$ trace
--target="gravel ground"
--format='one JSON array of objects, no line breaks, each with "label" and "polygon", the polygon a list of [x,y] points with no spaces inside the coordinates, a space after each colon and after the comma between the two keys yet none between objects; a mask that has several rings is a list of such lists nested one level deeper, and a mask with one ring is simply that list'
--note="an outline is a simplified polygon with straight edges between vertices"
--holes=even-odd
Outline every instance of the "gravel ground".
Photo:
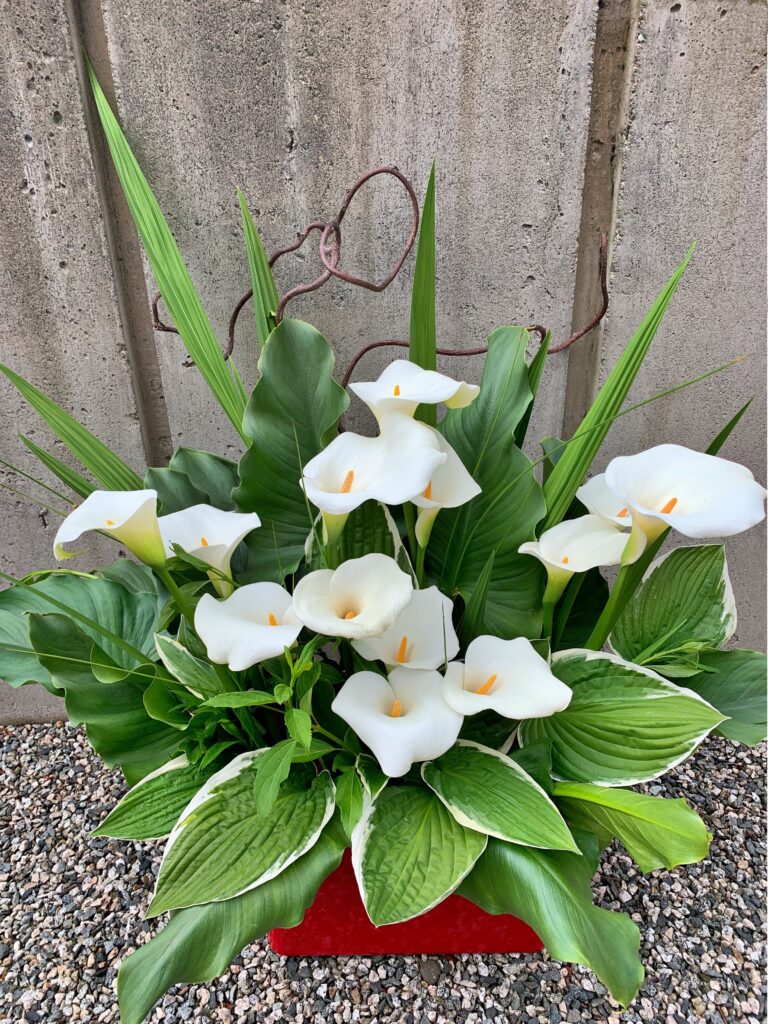
[{"label": "gravel ground", "polygon": [[[641,927],[646,981],[632,1009],[622,1014],[588,971],[559,964],[546,955],[504,956],[334,958],[307,960],[275,956],[262,941],[249,948],[228,973],[207,986],[178,987],[153,1010],[151,1021],[207,1021],[243,1024],[289,1020],[297,1022],[352,1021],[413,1024],[486,1021],[555,1024],[562,1021],[655,1022],[662,1024],[739,1021],[757,1024],[765,1019],[764,950],[764,747],[749,751],[721,739],[708,741],[693,759],[648,791],[687,798],[703,816],[715,837],[710,858],[702,864],[642,878],[619,847],[606,852],[593,888],[601,905],[630,912]],[[117,772],[107,772],[88,748],[81,730],[57,724],[5,728],[1,769],[0,921],[0,1021],[65,1021],[118,1022],[114,985],[118,959],[153,933],[140,917],[151,890],[162,845],[89,840],[88,835],[125,789]]]}]

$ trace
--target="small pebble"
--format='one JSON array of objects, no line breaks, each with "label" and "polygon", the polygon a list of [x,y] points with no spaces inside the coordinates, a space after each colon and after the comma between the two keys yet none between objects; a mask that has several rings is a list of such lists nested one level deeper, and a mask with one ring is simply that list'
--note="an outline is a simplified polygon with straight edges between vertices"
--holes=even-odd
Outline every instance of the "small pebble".
[{"label": "small pebble", "polygon": [[[301,1024],[439,1024],[495,1022],[642,1024],[762,1024],[765,1018],[764,878],[765,746],[747,750],[720,738],[710,738],[688,762],[643,789],[655,795],[688,799],[714,836],[709,859],[699,864],[643,876],[617,843],[604,852],[593,885],[596,904],[630,914],[639,926],[646,979],[634,1004],[623,1012],[586,968],[565,966],[545,954],[513,956],[283,958],[272,953],[264,940],[245,949],[223,976],[205,985],[178,986],[160,1000],[148,1018],[149,1024],[269,1024],[286,1020]],[[0,904],[0,1022],[120,1024],[114,989],[119,960],[155,934],[155,923],[141,920],[154,884],[163,844],[119,842],[88,837],[126,789],[119,773],[107,770],[90,750],[82,730],[59,724],[4,727],[0,771]]]}]

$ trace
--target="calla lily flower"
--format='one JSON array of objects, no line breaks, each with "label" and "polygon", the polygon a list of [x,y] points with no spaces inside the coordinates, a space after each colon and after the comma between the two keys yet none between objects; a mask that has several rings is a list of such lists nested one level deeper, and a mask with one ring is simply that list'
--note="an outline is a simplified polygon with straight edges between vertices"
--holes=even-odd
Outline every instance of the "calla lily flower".
[{"label": "calla lily flower", "polygon": [[459,408],[470,405],[479,392],[479,387],[455,380],[438,372],[424,369],[409,360],[395,360],[384,369],[377,381],[352,383],[348,387],[365,402],[378,419],[387,413],[400,412],[412,416],[419,404],[431,404],[444,403],[450,408]]},{"label": "calla lily flower", "polygon": [[327,636],[355,639],[380,636],[390,628],[411,599],[413,592],[412,578],[400,569],[394,559],[383,554],[371,553],[360,558],[347,560],[335,570],[317,570],[302,578],[295,587],[293,599],[294,610],[299,620],[314,631]]},{"label": "calla lily flower", "polygon": [[246,535],[260,526],[260,518],[254,513],[239,513],[221,510],[207,504],[199,504],[159,518],[160,530],[169,556],[173,555],[173,544],[179,545],[189,554],[210,565],[216,572],[208,573],[214,586],[221,596],[228,596],[234,588],[217,573],[230,574],[230,562],[232,554]]},{"label": "calla lily flower", "polygon": [[448,705],[443,695],[443,680],[438,672],[397,668],[386,679],[375,672],[363,671],[350,676],[339,691],[332,705],[332,710],[343,719],[372,750],[385,774],[391,777],[402,777],[414,763],[432,760],[446,752],[457,739],[463,720],[462,715]]},{"label": "calla lily flower", "polygon": [[472,715],[485,710],[492,710],[504,717],[517,720],[546,717],[563,710],[569,705],[572,695],[571,689],[554,676],[545,660],[536,651],[528,639],[522,638],[507,640],[487,635],[474,639],[467,649],[464,663],[454,662],[447,666],[444,681],[445,700],[461,715]]},{"label": "calla lily flower", "polygon": [[676,445],[664,444],[632,456],[615,458],[607,466],[605,476],[606,486],[632,514],[634,539],[641,531],[649,541],[659,536],[668,525],[689,538],[727,537],[744,531],[764,520],[766,491],[747,468],[736,463]]},{"label": "calla lily flower", "polygon": [[416,536],[418,544],[423,548],[427,545],[434,520],[440,509],[458,507],[469,501],[481,492],[481,488],[472,477],[455,451],[436,429],[429,428],[434,435],[440,450],[446,457],[444,462],[437,467],[425,489],[410,500],[420,509],[416,524]]},{"label": "calla lily flower", "polygon": [[389,667],[401,666],[412,670],[435,670],[456,656],[459,650],[459,642],[452,623],[453,602],[439,591],[436,586],[414,591],[410,601],[399,615],[392,626],[379,637],[353,640],[352,645],[361,656],[369,660],[381,660]]},{"label": "calla lily flower", "polygon": [[83,534],[90,531],[98,531],[112,537],[127,548],[140,560],[146,564],[154,566],[165,564],[165,548],[158,523],[157,510],[157,492],[152,489],[130,491],[94,491],[61,522],[54,541],[54,556],[60,560],[73,556],[65,550],[64,545],[74,542]]},{"label": "calla lily flower", "polygon": [[425,491],[436,470],[447,459],[433,432],[426,426],[405,416],[394,414],[382,418],[379,436],[367,437],[348,432],[339,435],[322,451],[304,466],[301,484],[308,499],[322,511],[326,541],[335,539],[341,531],[349,513],[370,498],[391,505],[398,505]]},{"label": "calla lily flower", "polygon": [[591,478],[577,491],[576,497],[587,509],[589,513],[599,516],[619,528],[630,528],[632,524],[632,512],[630,507],[621,501],[608,486],[604,472]]},{"label": "calla lily flower", "polygon": [[296,641],[302,626],[293,611],[291,595],[280,585],[270,582],[260,582],[241,587],[224,600],[218,600],[209,594],[203,595],[197,605],[194,618],[195,629],[205,645],[209,659],[218,664],[227,664],[232,671],[242,671],[257,663],[280,655]]},{"label": "calla lily flower", "polygon": [[[556,601],[574,573],[580,573],[599,566],[617,565],[621,562],[630,536],[598,515],[589,515],[564,521],[545,531],[537,541],[524,543],[518,549],[521,554],[529,554],[539,559],[547,570],[548,584],[544,597],[545,602]],[[635,559],[643,552],[641,547],[635,554]]]}]

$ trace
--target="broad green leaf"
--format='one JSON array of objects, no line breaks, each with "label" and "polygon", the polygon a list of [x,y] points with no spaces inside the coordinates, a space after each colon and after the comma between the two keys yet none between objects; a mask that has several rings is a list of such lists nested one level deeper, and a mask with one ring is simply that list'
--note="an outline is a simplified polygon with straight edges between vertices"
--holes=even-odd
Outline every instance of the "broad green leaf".
[{"label": "broad green leaf", "polygon": [[197,488],[183,472],[169,468],[148,468],[144,478],[144,486],[157,490],[159,502],[159,512],[163,515],[168,515],[198,504],[207,504],[207,494]]},{"label": "broad green leaf", "polygon": [[664,664],[683,659],[687,653],[707,648],[717,648],[732,636],[736,623],[736,611],[728,573],[724,547],[720,544],[678,548],[668,553],[651,566],[648,575],[616,623],[609,639],[613,649],[627,660],[647,665],[662,673]]},{"label": "broad green leaf", "polygon": [[8,367],[0,364],[0,370],[62,442],[92,475],[108,490],[124,490],[141,489],[143,485],[140,477],[111,450],[76,420],[42,392]]},{"label": "broad green leaf", "polygon": [[718,728],[717,732],[732,740],[752,746],[764,741],[767,733],[766,682],[768,676],[768,662],[764,653],[748,650],[707,651],[699,655],[701,673],[686,680],[686,686],[693,690],[728,717]]},{"label": "broad green leaf", "polygon": [[0,591],[0,679],[13,687],[19,687],[28,683],[40,683],[50,692],[54,688],[49,672],[40,662],[35,651],[31,645],[29,637],[29,625],[27,616],[19,612],[6,611],[2,606],[2,595],[5,591]]},{"label": "broad green leaf", "polygon": [[578,489],[581,485],[615,417],[619,412],[636,377],[692,253],[691,249],[658,296],[633,338],[625,348],[608,376],[570,442],[552,471],[544,486],[547,512],[541,527],[542,531],[555,525],[563,519]]},{"label": "broad green leaf", "polygon": [[233,510],[232,490],[238,485],[237,463],[203,450],[180,447],[174,451],[169,463],[169,468],[183,473],[197,490],[206,495],[204,502],[222,510]]},{"label": "broad green leaf", "polygon": [[374,800],[387,784],[388,778],[382,771],[375,759],[369,755],[365,754],[361,754],[357,757],[356,766],[364,788],[370,799]]},{"label": "broad green leaf", "polygon": [[341,826],[334,820],[324,830],[312,848],[274,879],[229,900],[184,909],[175,913],[162,931],[121,961],[117,984],[122,1024],[141,1024],[157,1000],[175,983],[205,983],[225,972],[230,963],[243,948],[275,928],[290,928],[299,924],[325,878],[337,869],[347,842]]},{"label": "broad green leaf", "polygon": [[382,505],[373,500],[365,502],[351,513],[341,534],[339,545],[339,557],[340,561],[361,557],[365,554],[373,552],[382,553],[393,557],[395,552],[392,534]]},{"label": "broad green leaf", "polygon": [[613,786],[631,785],[656,778],[688,757],[704,738],[723,721],[723,716],[695,693],[677,686],[649,670],[628,663],[612,655],[576,650],[555,655],[551,664],[553,673],[574,691],[568,708],[547,718],[526,720],[522,723],[518,734],[521,746],[543,742],[552,744],[553,772],[557,778]]},{"label": "broad green leaf", "polygon": [[259,814],[266,815],[270,813],[278,796],[282,784],[288,778],[298,745],[294,739],[287,739],[263,750],[256,766],[256,776],[253,782],[252,794],[255,807]]},{"label": "broad green leaf", "polygon": [[553,645],[553,649],[566,649],[583,647],[589,638],[607,602],[609,595],[609,586],[597,567],[585,573],[575,574],[571,580],[557,608]]},{"label": "broad green leaf", "polygon": [[239,469],[241,482],[233,495],[239,511],[256,511],[261,518],[261,527],[249,535],[246,544],[248,556],[247,568],[240,578],[245,581],[275,580],[279,582],[296,570],[304,555],[304,546],[317,511],[310,507],[300,485],[302,467],[333,438],[339,418],[348,405],[348,397],[332,377],[334,356],[326,340],[310,324],[285,318],[270,336],[262,351],[259,363],[261,375],[248,404],[244,421],[246,431],[253,444],[242,458]]},{"label": "broad green leaf", "polygon": [[458,886],[485,848],[487,836],[459,824],[434,793],[425,788],[406,785],[384,788],[366,810],[352,837],[353,862],[368,916],[375,925],[392,924],[418,916],[439,903]]},{"label": "broad green leaf", "polygon": [[256,328],[256,335],[260,346],[264,345],[275,325],[275,316],[279,300],[274,280],[262,242],[254,223],[243,193],[238,188],[237,192],[242,218],[253,291],[252,302]]},{"label": "broad green leaf", "polygon": [[459,740],[452,748],[435,761],[422,766],[421,776],[460,824],[510,842],[542,848],[579,851],[563,818],[544,790],[514,760],[499,752],[477,744]]},{"label": "broad green leaf", "polygon": [[70,619],[58,614],[31,614],[29,618],[30,641],[40,661],[49,672],[54,684],[64,692],[70,724],[84,724],[90,744],[108,766],[119,765],[130,785],[134,784],[147,774],[166,763],[178,750],[180,732],[151,718],[144,707],[143,697],[147,684],[147,677],[133,674],[119,683],[103,684],[94,677],[89,666],[93,643]]},{"label": "broad green leaf", "polygon": [[89,78],[101,122],[118,177],[157,284],[169,311],[174,324],[199,371],[242,439],[247,442],[242,425],[245,401],[242,389],[230,371],[182,258],[175,240],[118,122],[100,86],[90,62],[86,61]]},{"label": "broad green leaf", "polygon": [[363,813],[364,801],[364,790],[358,774],[353,766],[342,772],[336,780],[336,805],[339,810],[342,824],[346,833],[351,836],[353,830]]},{"label": "broad green leaf", "polygon": [[473,639],[488,632],[485,625],[485,613],[488,596],[488,591],[493,574],[495,552],[492,550],[479,576],[466,605],[457,629],[462,648],[465,649]]},{"label": "broad green leaf", "polygon": [[[163,663],[172,676],[194,693],[202,698],[207,698],[220,693],[225,687],[221,677],[213,665],[194,656],[180,643],[172,638],[157,633],[154,637],[155,647]],[[217,706],[233,706],[231,705],[213,705]]]},{"label": "broad green leaf", "polygon": [[24,435],[19,434],[19,439],[38,459],[44,466],[80,497],[85,498],[96,489],[95,485],[56,457],[41,448]]},{"label": "broad green leaf", "polygon": [[581,855],[557,851],[546,851],[515,845],[491,838],[486,851],[459,890],[460,894],[492,914],[513,914],[527,923],[541,938],[553,958],[588,966],[606,986],[613,998],[626,1007],[635,997],[643,980],[644,970],[638,955],[640,936],[637,927],[628,916],[601,909],[593,904],[590,884],[597,852],[594,840],[580,837]]},{"label": "broad green leaf", "polygon": [[313,769],[296,766],[282,785],[269,814],[259,814],[252,793],[262,750],[241,754],[206,782],[182,813],[168,840],[148,916],[155,916],[170,909],[229,899],[272,879],[311,848],[334,812],[334,786],[327,771],[315,776]]},{"label": "broad green leaf", "polygon": [[525,440],[539,386],[543,375],[551,342],[551,332],[547,331],[529,364],[527,372],[529,386],[531,393],[531,400],[517,427],[515,435],[515,442],[518,447],[522,448]]},{"label": "broad green leaf", "polygon": [[682,864],[694,863],[707,857],[710,837],[702,820],[683,799],[665,799],[623,790],[572,782],[557,782],[554,791],[558,805],[570,824],[598,833],[603,830],[618,838],[644,873],[663,867],[670,869]]},{"label": "broad green leaf", "polygon": [[458,509],[443,509],[436,518],[427,554],[428,573],[446,594],[460,593],[468,604],[492,552],[495,557],[485,603],[484,618],[486,631],[502,637],[539,636],[544,573],[537,560],[518,554],[519,545],[534,536],[536,524],[545,512],[542,494],[529,459],[514,445],[515,431],[531,398],[524,355],[529,334],[519,327],[500,328],[490,336],[480,393],[469,407],[448,411],[439,428],[481,488],[482,493]]},{"label": "broad green leaf", "polygon": [[204,702],[204,706],[219,708],[238,708],[267,705],[275,703],[275,698],[273,694],[264,691],[248,690],[222,693],[215,695]]},{"label": "broad green leaf", "polygon": [[182,812],[196,793],[213,772],[200,770],[198,766],[188,764],[184,755],[169,762],[137,783],[118,803],[92,835],[131,840],[142,840],[164,838],[170,833]]},{"label": "broad green leaf", "polygon": [[533,778],[546,793],[551,795],[553,791],[551,748],[549,744],[534,744],[510,752],[509,756],[529,775]]},{"label": "broad green leaf", "polygon": [[[428,370],[436,370],[436,295],[435,272],[435,164],[433,160],[421,215],[412,288],[409,341],[409,357],[411,361]],[[416,417],[432,426],[436,425],[436,409],[432,404],[417,408]]]},{"label": "broad green leaf", "polygon": [[121,558],[106,567],[94,570],[95,574],[102,578],[110,580],[119,584],[132,593],[147,593],[159,602],[165,600],[167,593],[163,585],[148,566]]}]

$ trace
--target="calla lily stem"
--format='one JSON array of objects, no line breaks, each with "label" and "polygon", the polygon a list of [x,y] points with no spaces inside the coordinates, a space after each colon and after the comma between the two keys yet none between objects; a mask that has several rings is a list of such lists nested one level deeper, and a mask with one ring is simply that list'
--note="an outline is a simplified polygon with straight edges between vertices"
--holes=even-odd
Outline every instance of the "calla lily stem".
[{"label": "calla lily stem", "polygon": [[613,587],[610,593],[609,598],[590,636],[585,645],[586,649],[598,651],[602,649],[625,602],[622,602],[622,592],[624,591],[631,566],[627,565],[622,565],[618,573]]},{"label": "calla lily stem", "polygon": [[179,587],[174,580],[171,574],[165,566],[155,566],[154,570],[166,587],[169,593],[173,598],[179,610],[186,620],[189,628],[194,630],[194,611],[191,605]]},{"label": "calla lily stem", "polygon": [[408,535],[409,543],[409,549],[412,556],[416,555],[418,546],[416,540],[415,526],[416,520],[415,509],[411,502],[406,502],[403,506],[404,517]]}]

